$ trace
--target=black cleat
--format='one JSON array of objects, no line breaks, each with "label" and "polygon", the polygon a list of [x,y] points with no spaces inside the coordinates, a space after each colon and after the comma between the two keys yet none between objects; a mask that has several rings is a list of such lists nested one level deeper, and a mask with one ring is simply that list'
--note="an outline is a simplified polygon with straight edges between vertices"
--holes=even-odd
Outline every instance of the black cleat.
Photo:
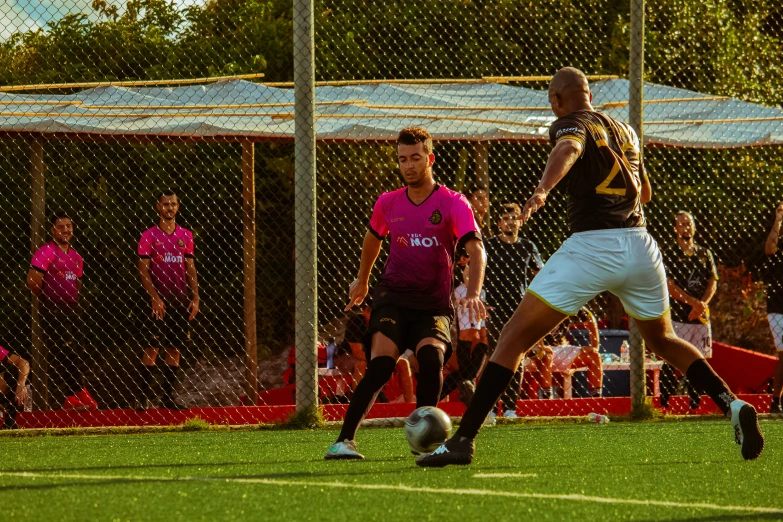
[{"label": "black cleat", "polygon": [[752,406],[745,402],[740,400],[735,400],[730,404],[731,422],[735,430],[735,440],[737,444],[741,446],[741,451],[742,455],[745,460],[754,460],[763,452],[765,440],[758,424],[756,411]]},{"label": "black cleat", "polygon": [[473,440],[466,437],[459,437],[455,436],[445,442],[431,453],[420,457],[415,461],[417,465],[423,467],[444,467],[448,465],[467,465],[471,464],[475,450],[475,445]]}]

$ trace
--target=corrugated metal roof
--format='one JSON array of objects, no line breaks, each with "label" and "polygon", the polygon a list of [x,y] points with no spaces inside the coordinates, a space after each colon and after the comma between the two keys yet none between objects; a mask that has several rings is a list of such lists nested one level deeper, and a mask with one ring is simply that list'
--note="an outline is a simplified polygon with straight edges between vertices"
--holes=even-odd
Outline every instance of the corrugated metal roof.
[{"label": "corrugated metal roof", "polygon": [[[48,134],[98,138],[138,138],[262,140],[292,139],[294,135],[294,97],[292,89],[277,88],[241,80],[232,80],[203,85],[168,88],[136,88],[104,87],[86,90],[70,95],[0,94],[0,133],[15,135]],[[326,86],[317,88],[318,138],[325,140],[394,140],[400,128],[412,124],[424,125],[437,139],[487,141],[548,141],[547,129],[554,117],[549,109],[546,91],[495,83],[462,83],[406,84],[382,83],[369,85]],[[647,83],[645,87],[645,140],[647,144],[689,147],[734,147],[783,143],[783,110],[737,100]],[[628,120],[628,80],[593,81],[594,106],[621,120]]]}]

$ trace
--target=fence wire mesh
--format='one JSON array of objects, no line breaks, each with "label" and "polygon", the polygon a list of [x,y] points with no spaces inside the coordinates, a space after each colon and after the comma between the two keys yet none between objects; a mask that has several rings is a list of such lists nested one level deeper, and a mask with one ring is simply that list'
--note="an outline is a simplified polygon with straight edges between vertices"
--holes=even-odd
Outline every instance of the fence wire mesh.
[{"label": "fence wire mesh", "polygon": [[[176,423],[195,413],[213,422],[247,423],[274,420],[296,408],[347,403],[367,364],[359,342],[367,320],[359,309],[344,313],[348,285],[355,278],[372,205],[381,193],[402,186],[393,139],[405,125],[424,125],[435,137],[435,179],[469,198],[488,248],[486,350],[490,354],[500,331],[533,276],[549,258],[567,237],[565,191],[557,189],[533,220],[516,231],[514,217],[538,183],[551,148],[548,132],[553,116],[545,93],[550,78],[561,66],[575,66],[589,75],[595,108],[644,130],[644,158],[654,197],[645,207],[649,230],[662,249],[673,295],[672,314],[677,332],[699,346],[736,393],[780,394],[780,382],[772,383],[775,349],[783,347],[783,271],[776,239],[783,214],[781,98],[783,10],[775,1],[701,3],[687,0],[628,3],[611,0],[368,2],[360,0],[219,0],[181,3],[162,0],[48,4],[19,0],[4,17],[0,47],[0,173],[2,188],[0,342],[12,355],[5,371],[7,412],[24,407],[18,424],[28,427],[99,424]],[[643,348],[619,300],[605,292],[527,355],[498,412],[502,415],[576,415],[627,412],[635,381],[654,404],[676,413],[714,411],[711,401],[691,391],[685,378]],[[483,333],[456,328],[451,332],[457,356],[446,364],[444,407],[459,415],[480,374]],[[401,404],[383,411],[404,415],[415,394],[415,359],[387,385],[379,401]],[[139,262],[151,264],[153,292],[161,292],[169,276],[182,295],[168,298],[166,320],[154,320],[152,291],[141,284]],[[180,205],[173,236],[159,235],[172,224],[155,206],[171,199],[165,190],[175,191]],[[28,401],[14,407],[24,363],[31,363]],[[193,265],[198,276],[198,313],[189,322],[194,296]],[[643,106],[633,97],[634,78],[644,79]],[[309,99],[315,99],[316,129],[307,126]],[[730,347],[740,347],[768,357],[746,359]],[[73,227],[69,251],[62,240],[69,222]],[[343,409],[327,406],[327,417],[340,419]],[[463,259],[458,259],[454,286],[461,284]],[[739,376],[739,363],[760,369]],[[139,242],[149,228],[151,237],[140,254]],[[372,273],[379,276],[388,243]],[[160,349],[153,367],[150,347]],[[770,407],[767,395],[756,406]],[[227,408],[254,405],[282,408]]]}]

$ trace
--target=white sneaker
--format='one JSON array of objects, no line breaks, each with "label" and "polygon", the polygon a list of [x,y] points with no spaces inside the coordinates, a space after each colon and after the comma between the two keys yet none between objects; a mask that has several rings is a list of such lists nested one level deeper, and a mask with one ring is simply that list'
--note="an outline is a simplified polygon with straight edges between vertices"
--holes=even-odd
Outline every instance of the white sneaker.
[{"label": "white sneaker", "polygon": [[356,449],[356,444],[354,440],[346,440],[342,442],[337,442],[331,445],[324,458],[327,460],[361,460],[365,458],[362,454],[358,453]]},{"label": "white sneaker", "polygon": [[746,402],[739,400],[734,400],[730,405],[731,423],[735,431],[735,441],[741,448],[742,457],[746,460],[754,460],[762,453],[765,440],[757,421],[757,414],[754,408]]},{"label": "white sneaker", "polygon": [[505,419],[506,418],[518,418],[518,416],[515,411],[516,410],[505,410],[503,415]]}]

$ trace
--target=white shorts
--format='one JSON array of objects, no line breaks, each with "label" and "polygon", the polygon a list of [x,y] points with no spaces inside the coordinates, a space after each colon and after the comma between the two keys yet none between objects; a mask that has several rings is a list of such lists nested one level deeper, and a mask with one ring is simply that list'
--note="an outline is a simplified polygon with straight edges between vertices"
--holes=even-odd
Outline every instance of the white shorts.
[{"label": "white shorts", "polygon": [[783,352],[783,314],[777,313],[769,313],[767,316],[774,341],[775,345],[777,351]]},{"label": "white shorts", "polygon": [[669,297],[662,257],[656,242],[644,228],[637,228],[601,230],[575,233],[553,254],[533,280],[528,291],[553,308],[569,316],[576,315],[580,308],[602,292],[608,291],[617,296],[630,316],[641,321],[662,318],[669,310]]},{"label": "white shorts", "polygon": [[711,328],[710,324],[694,324],[675,322],[673,320],[672,325],[677,337],[688,342],[697,348],[700,353],[706,358],[712,357],[713,353],[712,349]]},{"label": "white shorts", "polygon": [[581,346],[564,345],[553,347],[553,354],[552,367],[553,371],[562,372],[566,372],[569,370],[572,363],[581,352],[582,348]]}]

